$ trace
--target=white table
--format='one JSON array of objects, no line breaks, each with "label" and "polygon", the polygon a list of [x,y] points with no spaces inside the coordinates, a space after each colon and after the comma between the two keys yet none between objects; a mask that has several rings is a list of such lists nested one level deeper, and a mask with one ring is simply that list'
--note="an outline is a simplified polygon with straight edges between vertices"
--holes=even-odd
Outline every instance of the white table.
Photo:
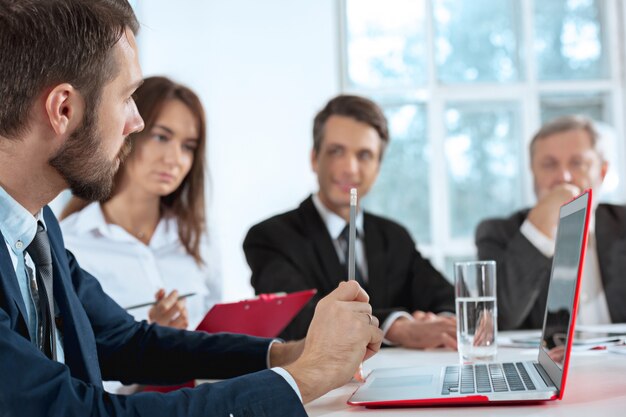
[{"label": "white table", "polygon": [[[434,416],[513,416],[538,416],[583,417],[626,416],[626,356],[605,351],[574,351],[571,358],[569,374],[566,385],[563,401],[553,401],[538,405],[450,407],[411,408],[397,409],[368,409],[364,407],[349,406],[345,403],[359,384],[353,382],[331,392],[307,405],[306,410],[309,416],[353,416],[363,414],[381,416],[421,415]],[[398,348],[387,348],[365,363],[365,368],[411,366],[436,363],[445,364],[458,362],[458,353],[441,350],[423,351],[409,350]],[[498,361],[516,360],[536,360],[537,349],[499,348]]]}]

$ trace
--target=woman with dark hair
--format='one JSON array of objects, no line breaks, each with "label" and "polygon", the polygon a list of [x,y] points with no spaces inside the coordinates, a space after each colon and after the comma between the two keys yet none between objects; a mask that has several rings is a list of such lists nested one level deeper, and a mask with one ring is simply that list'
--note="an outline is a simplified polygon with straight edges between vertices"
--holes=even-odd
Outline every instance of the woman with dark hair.
[{"label": "woman with dark hair", "polygon": [[[146,125],[144,130],[129,137],[130,153],[122,163],[116,176],[112,193],[106,200],[89,204],[74,197],[63,211],[61,224],[67,247],[78,257],[83,268],[98,278],[104,290],[124,308],[154,300],[156,304],[128,311],[137,319],[179,328],[195,328],[211,305],[220,300],[221,289],[213,263],[206,260],[210,251],[206,228],[204,193],[206,121],[203,108],[197,95],[188,88],[163,77],[151,77],[146,79],[136,92],[135,103]],[[186,299],[179,299],[179,295],[196,293]]]}]

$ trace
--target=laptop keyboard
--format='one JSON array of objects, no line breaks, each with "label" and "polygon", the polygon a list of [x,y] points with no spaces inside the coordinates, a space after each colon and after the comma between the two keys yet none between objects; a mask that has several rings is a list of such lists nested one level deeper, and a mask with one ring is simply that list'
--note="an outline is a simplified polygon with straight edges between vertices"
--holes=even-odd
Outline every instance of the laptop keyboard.
[{"label": "laptop keyboard", "polygon": [[500,363],[454,366],[450,366],[446,367],[442,390],[442,395],[448,395],[452,393],[459,393],[463,394],[501,392],[516,391],[535,390],[536,388],[522,363]]}]

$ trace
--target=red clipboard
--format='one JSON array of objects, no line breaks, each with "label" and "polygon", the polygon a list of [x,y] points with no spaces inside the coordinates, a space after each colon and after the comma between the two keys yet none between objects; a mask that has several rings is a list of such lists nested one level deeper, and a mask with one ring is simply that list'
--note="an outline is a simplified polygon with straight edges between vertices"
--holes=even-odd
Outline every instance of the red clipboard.
[{"label": "red clipboard", "polygon": [[211,333],[225,332],[238,333],[262,337],[276,337],[282,331],[313,296],[317,292],[316,288],[287,294],[260,294],[257,298],[230,303],[217,304],[211,308],[195,330]]},{"label": "red clipboard", "polygon": [[[195,330],[211,333],[225,332],[238,333],[262,337],[276,337],[305,305],[318,290],[311,289],[287,294],[260,294],[258,298],[229,303],[217,304],[211,308]],[[196,386],[193,380],[182,385],[168,386],[146,386],[142,391],[157,392],[169,392],[184,388]]]}]

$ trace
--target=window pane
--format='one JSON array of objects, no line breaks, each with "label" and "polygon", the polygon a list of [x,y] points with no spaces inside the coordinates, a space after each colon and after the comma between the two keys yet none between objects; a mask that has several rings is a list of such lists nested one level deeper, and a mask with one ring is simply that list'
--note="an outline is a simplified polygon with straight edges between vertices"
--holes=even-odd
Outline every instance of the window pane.
[{"label": "window pane", "polygon": [[444,276],[454,285],[455,280],[454,269],[454,264],[457,262],[461,262],[477,260],[475,256],[446,256],[444,262]]},{"label": "window pane", "polygon": [[450,104],[446,109],[444,117],[447,133],[445,140],[445,154],[447,163],[451,237],[473,237],[475,228],[480,220],[488,217],[505,215],[521,205],[523,192],[522,188],[520,124],[519,107],[514,103],[472,103]]},{"label": "window pane", "polygon": [[607,51],[603,44],[603,32],[599,2],[592,0],[543,0],[534,2],[534,47],[536,58],[538,78],[544,80],[599,79],[607,76],[606,65]]},{"label": "window pane", "polygon": [[599,121],[604,120],[605,110],[606,94],[551,94],[542,95],[540,99],[541,118],[542,124],[555,118],[563,115],[580,114],[585,115],[595,120]]},{"label": "window pane", "polygon": [[348,78],[350,85],[358,87],[397,87],[424,84],[427,79],[425,32],[424,0],[388,0],[383,2],[378,0],[346,0],[347,28]]},{"label": "window pane", "polygon": [[514,0],[436,0],[434,6],[434,19],[436,31],[436,49],[437,79],[444,83],[475,82],[512,82],[520,79],[518,51],[519,45],[518,2]]},{"label": "window pane", "polygon": [[425,106],[412,104],[385,108],[390,127],[391,141],[386,150],[378,179],[369,195],[364,200],[364,207],[373,212],[394,219],[407,227],[415,239],[421,244],[430,242],[430,209],[429,205],[430,193],[429,185],[430,153],[426,138],[426,113]]}]

